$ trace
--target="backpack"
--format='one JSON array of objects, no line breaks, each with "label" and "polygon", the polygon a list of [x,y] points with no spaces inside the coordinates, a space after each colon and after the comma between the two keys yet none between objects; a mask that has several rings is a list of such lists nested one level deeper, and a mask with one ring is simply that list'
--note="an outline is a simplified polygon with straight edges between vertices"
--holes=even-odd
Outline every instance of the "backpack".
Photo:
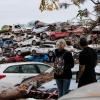
[{"label": "backpack", "polygon": [[62,56],[56,57],[58,56],[55,57],[54,66],[53,70],[56,75],[60,75],[63,74],[64,68],[64,56],[65,52]]}]

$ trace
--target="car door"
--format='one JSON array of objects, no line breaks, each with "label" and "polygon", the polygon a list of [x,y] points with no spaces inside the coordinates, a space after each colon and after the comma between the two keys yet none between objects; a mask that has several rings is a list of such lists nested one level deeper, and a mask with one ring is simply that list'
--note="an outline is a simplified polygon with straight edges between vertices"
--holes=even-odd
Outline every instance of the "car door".
[{"label": "car door", "polygon": [[23,52],[27,52],[25,51],[27,50],[25,45],[21,46],[20,50]]},{"label": "car door", "polygon": [[43,53],[47,53],[52,50],[52,45],[51,47],[48,43],[48,45],[44,45],[43,51],[45,52]]},{"label": "car door", "polygon": [[64,37],[65,36],[65,32],[58,32],[59,36],[60,37]]},{"label": "car door", "polygon": [[30,51],[31,47],[30,46],[30,49],[28,45],[23,45],[21,49],[23,49],[20,51],[25,52],[26,52]]},{"label": "car door", "polygon": [[46,45],[40,45],[40,49],[39,49],[41,53],[47,53],[48,51],[48,49]]},{"label": "car door", "polygon": [[20,77],[22,81],[27,78],[31,77],[36,76],[39,74],[40,74],[40,72],[36,65],[34,64],[24,64],[20,66],[20,73],[21,71]]},{"label": "car door", "polygon": [[59,32],[54,32],[55,37],[58,38],[60,36]]},{"label": "car door", "polygon": [[28,52],[31,51],[31,45],[27,45],[26,48],[27,53]]}]

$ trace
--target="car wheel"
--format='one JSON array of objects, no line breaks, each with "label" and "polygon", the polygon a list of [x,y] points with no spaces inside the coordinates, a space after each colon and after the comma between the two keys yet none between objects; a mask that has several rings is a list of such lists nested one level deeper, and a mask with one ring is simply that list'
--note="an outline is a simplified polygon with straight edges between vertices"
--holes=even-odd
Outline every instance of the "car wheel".
[{"label": "car wheel", "polygon": [[53,51],[49,51],[48,54],[49,56],[53,56]]},{"label": "car wheel", "polygon": [[22,55],[20,54],[22,53],[19,49],[16,54]]},{"label": "car wheel", "polygon": [[32,42],[32,45],[36,45],[36,41],[34,39]]},{"label": "car wheel", "polygon": [[36,54],[36,50],[32,50],[32,54]]},{"label": "car wheel", "polygon": [[43,39],[47,37],[47,34],[45,33],[42,34]]},{"label": "car wheel", "polygon": [[55,36],[54,35],[50,37],[51,40],[55,40]]}]

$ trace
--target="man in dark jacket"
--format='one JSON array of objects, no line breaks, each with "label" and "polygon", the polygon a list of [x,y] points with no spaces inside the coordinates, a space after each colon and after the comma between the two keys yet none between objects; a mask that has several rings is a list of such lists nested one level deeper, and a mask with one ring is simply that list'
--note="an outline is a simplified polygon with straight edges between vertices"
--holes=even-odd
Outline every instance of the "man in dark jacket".
[{"label": "man in dark jacket", "polygon": [[[74,61],[71,53],[64,49],[65,45],[66,47],[66,43],[63,39],[59,39],[61,40],[58,40],[56,44],[57,48],[56,50],[55,48],[55,54],[54,69],[54,77],[56,80],[57,85],[58,87],[59,93],[59,97],[60,97],[66,94],[67,93],[68,93],[69,88],[72,76],[71,68],[75,67],[74,66]],[[56,59],[59,60],[57,63]]]},{"label": "man in dark jacket", "polygon": [[80,63],[79,68],[78,83],[78,87],[80,87],[91,83],[96,82],[96,76],[95,69],[97,62],[97,55],[94,49],[93,49],[89,47],[88,46],[87,40],[85,38],[81,38],[80,41],[80,45],[83,49],[84,50],[80,53],[79,58],[79,65]]}]

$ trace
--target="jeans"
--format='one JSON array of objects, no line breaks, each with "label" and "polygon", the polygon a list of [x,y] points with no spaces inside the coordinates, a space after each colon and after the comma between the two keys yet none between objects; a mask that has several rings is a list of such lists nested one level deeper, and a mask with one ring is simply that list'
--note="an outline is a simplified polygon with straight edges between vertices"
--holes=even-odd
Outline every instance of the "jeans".
[{"label": "jeans", "polygon": [[69,92],[69,88],[71,80],[69,79],[56,79],[56,81],[59,93],[59,97],[61,97]]}]

